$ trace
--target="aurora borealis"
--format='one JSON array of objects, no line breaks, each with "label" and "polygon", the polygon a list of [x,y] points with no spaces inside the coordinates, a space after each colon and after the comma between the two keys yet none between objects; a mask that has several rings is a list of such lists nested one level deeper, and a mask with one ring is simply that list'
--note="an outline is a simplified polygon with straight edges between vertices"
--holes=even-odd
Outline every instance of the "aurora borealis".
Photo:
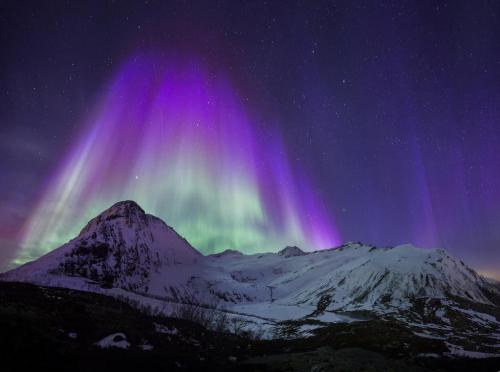
[{"label": "aurora borealis", "polygon": [[8,0],[2,3],[1,30],[0,103],[0,267],[8,267],[47,252],[77,234],[89,219],[118,200],[134,199],[148,212],[159,216],[205,253],[231,248],[248,252],[275,251],[291,244],[309,250],[326,248],[352,240],[380,246],[410,243],[426,248],[441,247],[481,271],[500,277],[500,124],[500,45],[500,4],[488,2],[414,2],[316,1],[312,2],[140,1],[37,2]]},{"label": "aurora borealis", "polygon": [[94,113],[90,115],[88,127],[61,164],[41,201],[31,216],[23,235],[23,249],[18,259],[21,263],[47,252],[74,237],[85,223],[116,201],[133,199],[149,212],[162,218],[205,254],[237,248],[247,252],[267,251],[290,244],[319,249],[335,246],[340,242],[333,222],[302,174],[293,173],[280,138],[276,135],[262,142],[253,132],[251,119],[246,114],[228,82],[220,76],[213,80],[201,66],[188,60],[172,61],[150,55],[131,57],[118,72]]}]

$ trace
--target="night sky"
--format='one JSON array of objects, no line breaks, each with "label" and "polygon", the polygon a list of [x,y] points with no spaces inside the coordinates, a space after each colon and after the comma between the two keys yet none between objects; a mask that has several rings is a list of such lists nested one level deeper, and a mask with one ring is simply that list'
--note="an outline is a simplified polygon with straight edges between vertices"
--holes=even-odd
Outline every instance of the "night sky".
[{"label": "night sky", "polygon": [[480,270],[498,275],[500,266],[500,3],[493,1],[417,1],[413,2],[365,1],[247,1],[87,1],[0,1],[0,267],[34,258],[75,236],[89,218],[120,199],[134,199],[147,211],[160,216],[206,254],[232,247],[246,252],[275,251],[287,244],[300,244],[305,250],[324,249],[352,240],[384,246],[409,242],[425,248],[441,247]]}]

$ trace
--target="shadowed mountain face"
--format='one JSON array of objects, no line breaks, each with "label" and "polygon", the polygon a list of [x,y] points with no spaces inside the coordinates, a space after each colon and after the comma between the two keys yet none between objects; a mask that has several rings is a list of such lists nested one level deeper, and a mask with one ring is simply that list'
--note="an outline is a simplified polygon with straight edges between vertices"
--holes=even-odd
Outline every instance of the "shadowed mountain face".
[{"label": "shadowed mountain face", "polygon": [[[498,287],[483,278],[461,261],[455,259],[443,250],[425,250],[406,245],[388,248],[378,248],[358,243],[349,243],[334,249],[307,253],[296,247],[287,247],[277,253],[244,255],[236,251],[226,251],[216,255],[203,256],[161,220],[144,212],[134,201],[124,201],[116,204],[90,221],[76,238],[37,260],[2,275],[4,280],[27,282],[50,286],[64,287],[127,297],[156,308],[168,315],[175,303],[188,303],[216,307],[234,317],[242,317],[250,328],[261,327],[268,337],[280,337],[301,336],[333,323],[349,323],[367,319],[380,318],[402,322],[422,337],[456,337],[455,351],[467,346],[459,343],[465,338],[470,339],[470,332],[480,330],[495,346],[500,324],[499,297]],[[486,347],[484,352],[493,352],[494,348]]]}]

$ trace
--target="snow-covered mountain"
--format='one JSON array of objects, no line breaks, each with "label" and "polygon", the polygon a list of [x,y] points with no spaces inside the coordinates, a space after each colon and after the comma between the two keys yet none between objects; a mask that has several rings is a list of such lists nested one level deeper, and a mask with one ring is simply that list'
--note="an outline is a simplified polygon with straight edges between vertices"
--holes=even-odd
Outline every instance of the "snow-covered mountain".
[{"label": "snow-covered mountain", "polygon": [[498,309],[500,294],[498,288],[486,280],[465,264],[439,249],[420,249],[410,245],[382,248],[356,243],[349,243],[334,249],[306,253],[297,247],[287,247],[280,252],[248,255],[232,250],[204,257],[161,220],[145,213],[135,202],[125,201],[116,204],[89,222],[77,237],[61,247],[35,261],[3,274],[3,280],[29,282],[51,286],[60,286],[113,294],[117,291],[142,302],[154,303],[166,310],[166,304],[178,303],[217,304],[220,309],[252,319],[275,322],[312,318],[317,322],[353,321],[353,314],[368,313],[378,316],[393,315],[422,322],[430,314],[444,324],[455,310],[462,309],[468,320],[486,323],[498,329],[500,319],[488,314],[479,315],[470,313],[472,304],[488,309]]},{"label": "snow-covered mountain", "polygon": [[5,279],[57,285],[57,278],[65,277],[89,279],[108,287],[118,287],[128,290],[147,292],[148,288],[149,276],[159,271],[164,272],[178,265],[195,263],[202,255],[183,238],[157,217],[147,214],[133,201],[125,201],[117,203],[93,219],[85,226],[77,237],[55,250],[36,260],[11,271],[5,275]]}]

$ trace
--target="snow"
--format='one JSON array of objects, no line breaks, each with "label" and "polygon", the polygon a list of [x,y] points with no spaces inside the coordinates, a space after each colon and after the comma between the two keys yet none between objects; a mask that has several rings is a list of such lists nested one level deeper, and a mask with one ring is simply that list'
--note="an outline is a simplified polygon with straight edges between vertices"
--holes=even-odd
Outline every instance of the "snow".
[{"label": "snow", "polygon": [[178,331],[175,327],[169,327],[156,323],[154,323],[155,328],[156,332],[171,335],[178,335],[179,332]]},{"label": "snow", "polygon": [[116,333],[105,337],[96,343],[94,344],[101,348],[109,348],[113,347],[116,348],[127,349],[130,347],[130,343],[126,340],[126,338],[125,334],[121,333]]},{"label": "snow", "polygon": [[454,310],[459,311],[463,313],[468,315],[473,322],[479,323],[483,325],[490,325],[491,323],[495,324],[500,325],[500,323],[494,316],[487,314],[468,309],[464,309],[456,307],[453,307]]},{"label": "snow", "polygon": [[478,359],[496,357],[500,357],[500,353],[489,353],[474,351],[465,350],[461,347],[456,345],[454,345],[448,342],[445,342],[445,343],[449,350],[449,352],[444,354],[449,356],[458,357],[462,357]]},{"label": "snow", "polygon": [[[451,326],[446,325],[442,325],[431,323],[422,323],[408,322],[407,324],[410,326],[425,329],[437,330],[442,331],[449,331],[453,329]],[[404,318],[400,318],[401,321],[404,321]]]},{"label": "snow", "polygon": [[310,337],[314,335],[314,334],[312,331],[316,329],[321,328],[321,326],[316,324],[305,324],[307,325],[302,325],[298,330],[298,334],[303,337]]},{"label": "snow", "polygon": [[137,346],[142,350],[145,351],[150,351],[154,349],[154,347],[150,344],[148,342],[144,342],[143,344]]},{"label": "snow", "polygon": [[282,250],[278,252],[278,254],[287,258],[297,256],[302,256],[307,254],[299,248],[295,246],[287,246]]},{"label": "snow", "polygon": [[416,335],[423,338],[433,339],[440,340],[446,340],[447,338],[445,337],[437,336],[425,331],[423,332],[412,332]]},{"label": "snow", "polygon": [[346,315],[334,313],[335,312],[326,312],[321,315],[315,317],[317,320],[328,323],[349,323],[357,321],[359,321],[360,320]]},{"label": "snow", "polygon": [[294,320],[303,318],[315,310],[315,308],[311,306],[293,306],[285,304],[273,303],[263,303],[229,306],[232,311],[242,315],[246,315],[254,317],[258,317],[267,320],[275,321]]},{"label": "snow", "polygon": [[447,324],[451,324],[449,319],[446,316],[446,312],[444,309],[440,308],[435,311],[435,316],[439,318],[442,321]]}]

